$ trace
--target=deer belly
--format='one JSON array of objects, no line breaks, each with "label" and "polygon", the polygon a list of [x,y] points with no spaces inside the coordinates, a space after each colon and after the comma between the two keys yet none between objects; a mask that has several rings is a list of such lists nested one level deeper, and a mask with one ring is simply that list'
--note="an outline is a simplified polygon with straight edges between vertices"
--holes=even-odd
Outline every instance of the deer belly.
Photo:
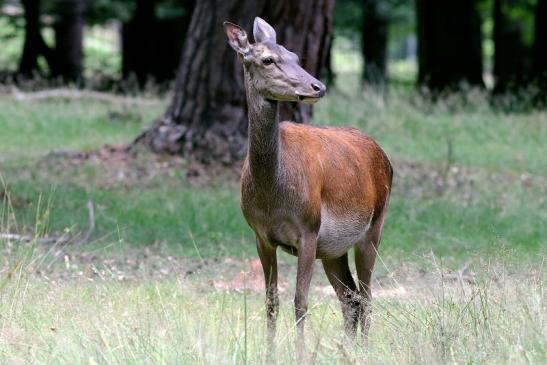
[{"label": "deer belly", "polygon": [[363,240],[370,226],[370,219],[372,215],[366,219],[361,215],[348,213],[342,216],[335,215],[323,207],[321,211],[321,223],[318,238],[317,257],[323,259],[336,258],[341,256],[349,250],[355,244]]}]

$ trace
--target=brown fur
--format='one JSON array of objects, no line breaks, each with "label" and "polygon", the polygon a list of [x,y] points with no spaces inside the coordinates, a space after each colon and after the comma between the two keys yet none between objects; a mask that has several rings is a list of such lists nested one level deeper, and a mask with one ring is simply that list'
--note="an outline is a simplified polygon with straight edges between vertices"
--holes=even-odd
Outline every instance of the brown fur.
[{"label": "brown fur", "polygon": [[[356,129],[346,128],[322,128],[288,122],[282,122],[280,126],[280,173],[277,181],[268,181],[265,186],[254,180],[250,171],[248,156],[244,164],[241,179],[241,205],[245,217],[253,229],[266,241],[279,246],[297,255],[299,239],[306,232],[318,233],[321,222],[321,209],[322,203],[335,214],[341,216],[352,214],[357,216],[364,222],[376,222],[383,212],[390,192],[392,173],[390,162],[376,142]],[[337,257],[323,251],[319,243],[316,257],[330,259]],[[287,218],[286,210],[292,211]]]}]

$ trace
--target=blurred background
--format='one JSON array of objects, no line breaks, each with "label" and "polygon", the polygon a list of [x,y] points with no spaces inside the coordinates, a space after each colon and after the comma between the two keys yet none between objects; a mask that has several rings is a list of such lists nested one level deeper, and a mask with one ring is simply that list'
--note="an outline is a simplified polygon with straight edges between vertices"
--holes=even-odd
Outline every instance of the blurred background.
[{"label": "blurred background", "polygon": [[[419,84],[438,90],[464,83],[499,92],[525,87],[539,81],[546,69],[546,6],[543,0],[470,0],[442,3],[424,0],[337,0],[320,2],[319,18],[328,19],[328,27],[307,35],[307,42],[314,42],[313,37],[325,38],[320,74],[335,86],[336,72],[360,74],[364,85],[376,86],[391,83]],[[179,0],[1,0],[0,5],[0,40],[3,44],[0,59],[1,81],[22,83],[34,78],[62,81],[101,90],[128,91],[151,84],[167,84],[175,79],[182,49],[194,11],[203,8],[212,20],[221,16],[247,24],[257,14],[280,27],[306,31],[310,20],[301,13],[317,4],[305,2],[287,7],[288,1],[280,1],[270,4],[266,1],[238,2],[239,9],[230,9],[230,0],[225,3],[213,14],[214,3]],[[293,15],[291,19],[279,19],[284,15]]]}]

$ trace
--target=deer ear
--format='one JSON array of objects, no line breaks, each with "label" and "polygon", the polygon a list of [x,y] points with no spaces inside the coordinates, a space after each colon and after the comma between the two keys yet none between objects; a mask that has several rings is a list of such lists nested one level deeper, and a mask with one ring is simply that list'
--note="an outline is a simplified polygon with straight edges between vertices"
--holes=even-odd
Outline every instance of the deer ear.
[{"label": "deer ear", "polygon": [[237,25],[226,21],[223,24],[225,32],[228,38],[228,42],[231,47],[238,53],[242,55],[246,55],[250,50],[250,46],[248,40],[247,34],[244,29]]},{"label": "deer ear", "polygon": [[260,17],[256,17],[254,21],[253,30],[253,35],[256,42],[269,42],[276,43],[276,33],[273,27]]}]

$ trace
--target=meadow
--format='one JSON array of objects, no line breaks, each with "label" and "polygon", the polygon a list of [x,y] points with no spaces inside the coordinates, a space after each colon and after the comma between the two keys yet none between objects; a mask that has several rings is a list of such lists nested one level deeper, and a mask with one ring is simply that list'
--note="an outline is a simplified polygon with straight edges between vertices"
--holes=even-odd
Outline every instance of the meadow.
[{"label": "meadow", "polygon": [[[111,146],[125,145],[164,110],[167,99],[148,97],[112,97],[110,101],[81,98],[17,98],[7,93],[0,95],[0,231],[31,237],[26,242],[0,237],[0,362],[12,364],[216,364],[265,363],[263,295],[259,277],[251,266],[255,255],[254,239],[239,210],[237,168],[215,169],[141,151],[128,155]],[[308,346],[311,363],[399,364],[476,364],[480,363],[539,364],[547,362],[546,333],[545,255],[547,246],[547,112],[534,110],[508,111],[492,107],[486,94],[473,90],[432,103],[403,87],[392,87],[387,98],[357,90],[356,77],[340,75],[337,87],[315,109],[314,124],[355,126],[374,137],[391,157],[395,170],[393,194],[373,282],[374,314],[369,346],[363,347],[344,338],[340,308],[317,263],[311,296]],[[296,261],[281,252],[282,311],[275,351],[279,364],[294,363],[292,295]],[[94,206],[94,227],[88,240],[79,244],[43,244],[40,239],[84,232],[89,228],[87,202]]]}]

